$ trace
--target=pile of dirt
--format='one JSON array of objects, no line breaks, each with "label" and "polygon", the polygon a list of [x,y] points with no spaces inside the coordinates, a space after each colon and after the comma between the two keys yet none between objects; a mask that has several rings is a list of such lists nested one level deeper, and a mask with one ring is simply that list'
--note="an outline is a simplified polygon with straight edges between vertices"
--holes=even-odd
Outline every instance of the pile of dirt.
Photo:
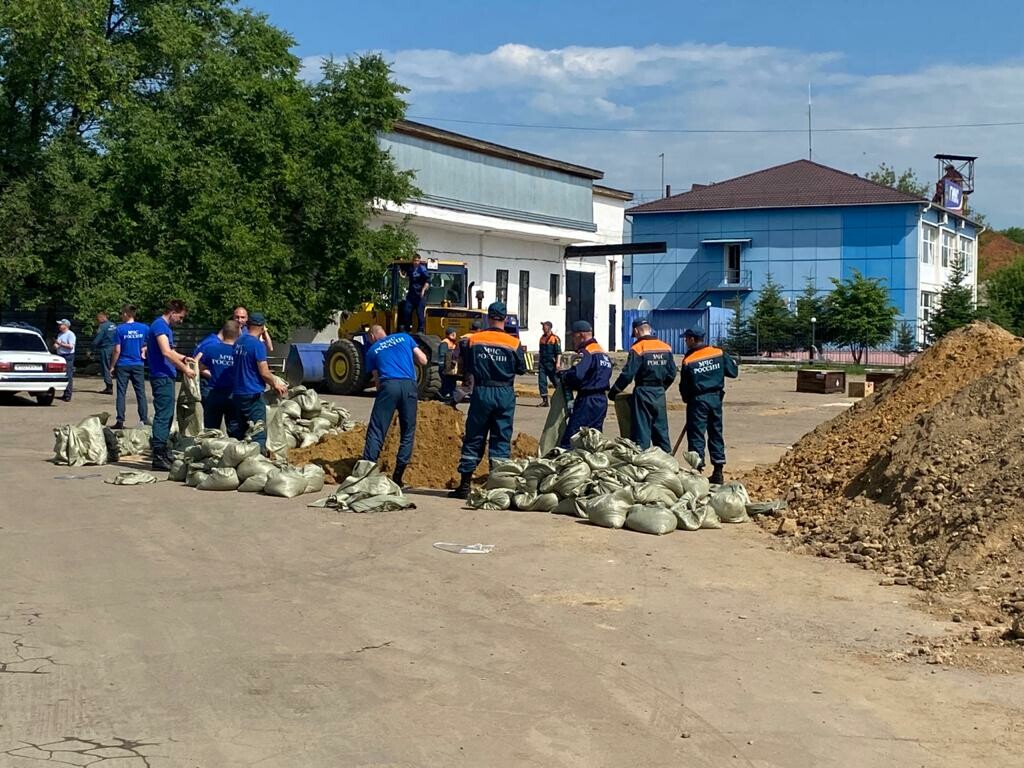
[{"label": "pile of dirt", "polygon": [[[1024,341],[993,326],[979,323],[953,333],[919,357],[906,372],[885,386],[880,392],[801,440],[778,465],[754,473],[760,482],[783,494],[789,501],[785,531],[804,550],[823,556],[840,558],[884,573],[883,584],[907,584],[950,595],[944,600],[966,617],[999,623],[1005,618],[1024,615],[1024,364]],[[778,519],[764,518],[765,527],[784,532]]]},{"label": "pile of dirt", "polygon": [[[465,428],[465,417],[461,412],[437,402],[421,402],[418,407],[416,429],[412,461],[404,476],[404,481],[412,486],[430,488],[454,488],[459,480],[457,470]],[[288,454],[289,463],[298,466],[313,463],[323,467],[328,482],[336,483],[345,478],[362,455],[366,433],[365,425],[359,425],[351,431],[329,436],[316,445],[303,449],[291,449]],[[396,416],[389,430],[378,462],[385,473],[393,472],[400,436]],[[537,455],[538,442],[530,436],[517,434],[512,443],[513,458],[524,458]],[[481,465],[480,475],[486,475],[487,465],[485,460]]]}]

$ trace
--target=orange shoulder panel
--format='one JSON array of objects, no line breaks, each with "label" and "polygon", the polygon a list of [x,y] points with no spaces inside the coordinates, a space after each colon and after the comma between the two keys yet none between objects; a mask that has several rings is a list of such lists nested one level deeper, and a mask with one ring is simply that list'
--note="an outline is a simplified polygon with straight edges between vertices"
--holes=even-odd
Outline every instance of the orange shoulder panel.
[{"label": "orange shoulder panel", "polygon": [[519,346],[518,340],[514,337],[502,331],[494,329],[489,329],[474,333],[469,339],[469,345],[472,346],[479,344],[488,344],[498,346],[504,346],[513,349],[518,350]]},{"label": "orange shoulder panel", "polygon": [[684,364],[712,358],[725,355],[721,349],[711,346],[705,346],[687,355],[684,360]]},{"label": "orange shoulder panel", "polygon": [[643,354],[646,352],[671,352],[671,347],[666,343],[658,339],[641,339],[636,342],[631,349],[638,354]]}]

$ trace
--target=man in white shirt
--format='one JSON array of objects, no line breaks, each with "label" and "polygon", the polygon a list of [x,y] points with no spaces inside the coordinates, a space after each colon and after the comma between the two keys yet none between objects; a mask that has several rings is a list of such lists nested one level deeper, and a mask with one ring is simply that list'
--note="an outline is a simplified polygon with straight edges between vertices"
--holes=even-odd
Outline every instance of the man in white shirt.
[{"label": "man in white shirt", "polygon": [[54,347],[55,353],[64,359],[66,366],[66,376],[67,384],[63,395],[61,399],[66,402],[71,401],[73,389],[74,363],[76,343],[76,336],[70,329],[71,320],[61,318],[58,322],[58,335]]}]

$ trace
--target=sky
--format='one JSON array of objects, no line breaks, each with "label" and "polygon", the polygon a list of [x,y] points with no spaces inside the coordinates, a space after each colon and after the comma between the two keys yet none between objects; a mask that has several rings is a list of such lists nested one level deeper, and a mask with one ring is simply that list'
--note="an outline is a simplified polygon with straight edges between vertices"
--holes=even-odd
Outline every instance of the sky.
[{"label": "sky", "polygon": [[[346,0],[240,0],[292,35],[306,75],[315,80],[321,59],[379,52],[391,63],[397,80],[407,87],[408,118],[604,171],[606,185],[635,192],[640,200],[660,196],[664,153],[664,180],[675,192],[808,156],[807,102],[811,90],[813,160],[862,175],[884,162],[898,169],[913,168],[922,181],[936,181],[936,153],[977,155],[976,190],[969,203],[999,228],[1024,223],[1024,3],[1017,0],[946,1],[868,0],[769,0],[513,1],[463,0],[350,2]],[[1015,122],[1012,126],[940,127]]]}]

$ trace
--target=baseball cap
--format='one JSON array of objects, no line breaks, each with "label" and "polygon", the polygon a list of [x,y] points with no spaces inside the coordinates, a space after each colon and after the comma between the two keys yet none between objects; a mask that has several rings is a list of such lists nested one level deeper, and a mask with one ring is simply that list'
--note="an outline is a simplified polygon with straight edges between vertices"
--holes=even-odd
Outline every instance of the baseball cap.
[{"label": "baseball cap", "polygon": [[584,320],[578,320],[573,323],[571,329],[573,333],[580,332],[592,332],[593,328],[591,324]]},{"label": "baseball cap", "polygon": [[262,313],[254,312],[249,315],[247,325],[266,326],[266,318]]},{"label": "baseball cap", "polygon": [[495,319],[504,319],[507,314],[506,305],[502,302],[494,302],[489,305],[487,312],[488,318]]},{"label": "baseball cap", "polygon": [[457,329],[453,326],[450,326],[446,327],[444,332],[445,336],[447,336],[457,332]]},{"label": "baseball cap", "polygon": [[638,317],[632,321],[632,326],[634,329],[645,325],[650,325],[649,319],[646,317]]},{"label": "baseball cap", "polygon": [[701,340],[705,337],[705,333],[703,329],[697,328],[694,329],[688,328],[684,331],[683,337],[691,337],[695,339]]},{"label": "baseball cap", "polygon": [[72,322],[68,319],[62,319],[57,321],[57,325],[65,325],[70,326]]}]

